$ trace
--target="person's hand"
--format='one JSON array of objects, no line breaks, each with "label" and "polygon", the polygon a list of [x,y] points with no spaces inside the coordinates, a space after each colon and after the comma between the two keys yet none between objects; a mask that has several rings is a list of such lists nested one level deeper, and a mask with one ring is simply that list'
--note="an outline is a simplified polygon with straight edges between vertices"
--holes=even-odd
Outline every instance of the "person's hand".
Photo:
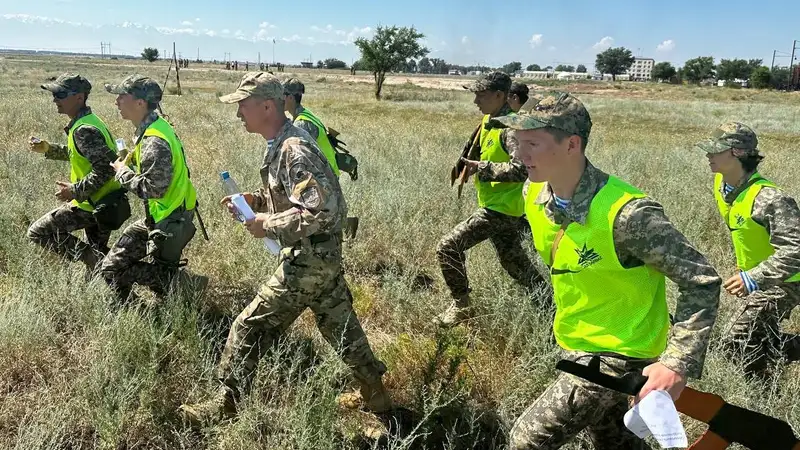
[{"label": "person's hand", "polygon": [[50,144],[46,140],[42,140],[38,138],[31,136],[29,139],[29,147],[31,151],[38,153],[43,154],[47,153],[50,149]]},{"label": "person's hand", "polygon": [[248,231],[253,237],[258,238],[262,238],[266,237],[266,231],[264,227],[265,222],[269,216],[268,214],[258,213],[255,218],[244,223],[244,224]]},{"label": "person's hand", "polygon": [[122,168],[127,166],[127,158],[119,158],[110,164],[115,171],[115,172],[119,172]]},{"label": "person's hand", "polygon": [[[238,211],[232,201],[233,194],[225,197],[220,201],[220,205],[224,206],[228,211],[234,219],[238,220]],[[252,209],[254,201],[254,196],[250,193],[241,193],[247,203]]]},{"label": "person's hand", "polygon": [[635,403],[637,403],[652,391],[661,390],[668,392],[674,401],[678,399],[686,385],[686,380],[684,376],[670,369],[659,362],[657,362],[644,368],[643,375],[648,377],[647,381],[635,398]]},{"label": "person's hand", "polygon": [[56,184],[58,187],[55,195],[58,200],[66,202],[70,201],[74,199],[71,189],[71,184],[66,182],[56,181]]},{"label": "person's hand", "polygon": [[723,288],[730,294],[739,297],[743,297],[748,294],[746,285],[740,274],[736,274],[723,283]]},{"label": "person's hand", "polygon": [[467,159],[462,157],[460,160],[463,165],[463,168],[467,171],[466,176],[469,177],[477,173],[479,166],[480,161],[475,161]]}]

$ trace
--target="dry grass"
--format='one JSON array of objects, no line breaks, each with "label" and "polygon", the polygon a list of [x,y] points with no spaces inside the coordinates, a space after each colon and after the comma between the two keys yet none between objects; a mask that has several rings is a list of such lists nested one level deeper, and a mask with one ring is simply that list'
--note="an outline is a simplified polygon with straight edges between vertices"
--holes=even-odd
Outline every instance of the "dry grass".
[{"label": "dry grass", "polygon": [[[135,70],[163,81],[166,65],[124,61],[113,65],[83,59],[0,60],[0,193],[0,226],[6,237],[0,241],[0,447],[25,449],[154,448],[360,448],[355,430],[364,417],[337,412],[334,396],[350,383],[347,371],[304,315],[282,345],[263,360],[239,420],[195,433],[183,427],[174,411],[181,402],[206,396],[213,388],[213,371],[230,322],[272,271],[276,261],[215,205],[222,194],[217,175],[229,169],[242,187],[256,188],[263,139],[244,132],[232,106],[219,103],[215,96],[234,90],[241,74],[201,65],[181,72],[184,96],[167,96],[163,105],[185,144],[211,240],[206,243],[199,234],[186,250],[192,270],[212,277],[211,289],[200,302],[186,306],[177,299],[155,308],[112,313],[106,306],[109,294],[102,282],[84,283],[81,267],[64,265],[25,241],[25,231],[31,222],[55,206],[53,182],[67,178],[67,165],[48,161],[26,151],[26,137],[34,133],[49,140],[62,141],[65,118],[56,115],[49,96],[37,87],[45,78],[67,70],[82,71],[96,86],[89,102],[117,135],[130,139],[133,127],[121,120],[102,83],[116,81]],[[361,216],[360,236],[345,248],[347,272],[358,310],[373,346],[389,368],[385,381],[400,404],[411,410],[405,428],[387,443],[390,448],[499,448],[511,423],[556,375],[557,350],[549,339],[548,312],[539,310],[503,272],[490,245],[481,245],[469,252],[469,276],[483,315],[468,328],[441,334],[429,320],[449,302],[433,253],[439,239],[475,208],[474,189],[469,184],[461,201],[447,185],[449,167],[480,116],[466,91],[425,89],[404,80],[385,86],[385,102],[372,100],[371,87],[340,73],[298,73],[307,85],[306,103],[343,138],[360,160],[360,181],[342,181],[352,215]],[[800,133],[795,96],[766,92],[637,84],[588,83],[566,86],[581,94],[593,115],[594,129],[588,152],[595,165],[629,180],[662,202],[669,216],[725,276],[731,273],[733,254],[711,196],[711,178],[703,158],[690,145],[723,120],[735,119],[750,123],[760,132],[767,157],[763,172],[795,194],[800,186],[792,145]],[[692,384],[725,395],[729,400],[800,424],[798,368],[793,365],[769,384],[746,383],[738,365],[720,357],[714,346],[737,301],[725,296],[704,378]],[[426,275],[434,277],[434,287],[419,286]],[[797,318],[787,326],[800,328]]]}]

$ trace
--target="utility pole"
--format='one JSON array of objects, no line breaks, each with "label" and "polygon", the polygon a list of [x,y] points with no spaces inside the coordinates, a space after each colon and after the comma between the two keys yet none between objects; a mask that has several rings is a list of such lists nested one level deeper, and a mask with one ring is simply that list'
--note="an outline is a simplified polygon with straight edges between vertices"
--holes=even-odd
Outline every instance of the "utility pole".
[{"label": "utility pole", "polygon": [[794,83],[793,85],[794,77],[793,70],[794,64],[793,64],[795,57],[794,58],[795,53],[797,40],[793,40],[793,44],[792,53],[790,61],[789,71],[788,90],[793,90],[794,88]]},{"label": "utility pole", "polygon": [[261,56],[259,51],[258,53],[258,64],[259,68],[261,64]]},{"label": "utility pole", "polygon": [[273,67],[275,64],[275,45],[276,41],[273,37],[273,61],[272,59]]},{"label": "utility pole", "polygon": [[199,48],[198,46],[197,53],[197,60],[195,61],[200,62],[199,49]]}]

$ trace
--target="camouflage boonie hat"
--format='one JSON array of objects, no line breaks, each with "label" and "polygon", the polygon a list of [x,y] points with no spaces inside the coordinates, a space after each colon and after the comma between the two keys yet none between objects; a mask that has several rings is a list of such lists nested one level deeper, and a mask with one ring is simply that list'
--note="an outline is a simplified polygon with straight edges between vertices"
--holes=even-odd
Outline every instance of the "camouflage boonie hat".
[{"label": "camouflage boonie hat", "polygon": [[695,146],[708,153],[720,153],[733,148],[744,150],[748,153],[753,154],[758,154],[758,139],[756,133],[748,126],[738,122],[728,122],[721,125],[711,133],[711,137],[704,141],[697,143]]},{"label": "camouflage boonie hat", "polygon": [[299,79],[295,78],[290,78],[284,83],[283,87],[285,95],[301,94],[305,93],[304,85]]},{"label": "camouflage boonie hat", "polygon": [[80,93],[90,93],[92,87],[90,82],[87,79],[80,75],[71,73],[64,73],[55,78],[51,78],[50,82],[42,84],[40,87],[53,93],[65,93],[69,95]]},{"label": "camouflage boonie hat", "polygon": [[472,92],[491,91],[499,91],[508,93],[512,83],[509,75],[501,71],[493,71],[480,76],[469,85],[463,85],[463,89],[467,89]]},{"label": "camouflage boonie hat", "polygon": [[277,77],[266,72],[251,72],[244,75],[236,91],[230,94],[219,97],[219,100],[225,103],[236,103],[250,97],[257,97],[267,99],[283,100],[284,96],[284,90],[283,86]]},{"label": "camouflage boonie hat", "polygon": [[120,84],[105,84],[105,89],[110,93],[119,95],[130,94],[138,99],[144,100],[150,103],[157,103],[161,101],[163,93],[161,88],[156,81],[149,77],[137,74],[133,74],[124,79]]},{"label": "camouflage boonie hat", "polygon": [[588,139],[592,127],[592,123],[589,113],[579,99],[566,92],[552,92],[545,95],[531,98],[524,104],[516,115],[510,115],[492,118],[488,122],[488,126],[496,128],[509,128],[517,130],[531,130],[549,127],[558,129]]}]

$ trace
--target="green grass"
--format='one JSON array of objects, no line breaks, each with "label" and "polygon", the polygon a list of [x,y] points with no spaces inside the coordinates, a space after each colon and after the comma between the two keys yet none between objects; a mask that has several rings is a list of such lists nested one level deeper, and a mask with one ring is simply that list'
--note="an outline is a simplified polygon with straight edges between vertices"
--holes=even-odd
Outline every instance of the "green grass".
[{"label": "green grass", "polygon": [[[162,104],[184,142],[211,240],[206,243],[199,232],[186,250],[190,268],[213,279],[204,298],[186,304],[177,297],[162,305],[115,312],[106,307],[110,294],[102,282],[85,283],[79,265],[66,265],[24,240],[28,225],[56,205],[54,182],[68,178],[67,165],[27,152],[26,139],[32,134],[61,143],[67,118],[56,114],[49,95],[38,87],[45,78],[67,70],[80,71],[96,86],[89,103],[118,136],[131,140],[132,124],[122,121],[103,83],[117,81],[135,70],[163,81],[167,65],[120,60],[119,65],[67,58],[30,61],[14,58],[0,61],[0,214],[0,383],[0,448],[37,449],[143,448],[278,449],[360,448],[357,430],[365,417],[336,410],[335,395],[353,385],[347,371],[319,334],[309,313],[303,314],[278,348],[263,359],[238,421],[195,432],[183,427],[175,411],[182,401],[204,398],[214,390],[213,375],[231,321],[271,274],[277,261],[216,205],[222,194],[217,173],[229,169],[242,188],[257,189],[263,139],[245,132],[232,106],[217,102],[217,95],[234,91],[242,74],[199,65],[180,72],[184,96],[167,96]],[[437,241],[477,207],[471,182],[460,200],[449,186],[449,169],[480,116],[467,91],[423,89],[410,83],[386,84],[383,102],[374,101],[370,84],[337,79],[325,72],[298,72],[308,88],[304,102],[342,137],[359,160],[360,180],[341,179],[351,214],[361,217],[358,239],[345,245],[345,263],[357,310],[375,351],[390,369],[384,380],[398,403],[412,411],[409,426],[389,441],[389,448],[498,448],[514,420],[556,376],[557,349],[549,340],[548,312],[538,310],[502,270],[490,245],[481,244],[468,253],[468,272],[482,316],[468,328],[441,334],[429,319],[445,308],[449,300],[434,257]],[[720,122],[737,119],[755,126],[767,156],[762,172],[796,195],[800,184],[793,146],[800,134],[799,109],[793,95],[768,92],[631,83],[560,84],[580,92],[595,120],[588,155],[597,166],[634,183],[663,204],[669,217],[726,277],[733,272],[733,252],[711,195],[711,177],[704,157],[690,147]],[[800,393],[800,372],[795,365],[764,386],[746,382],[738,365],[721,357],[715,346],[738,300],[724,294],[704,377],[691,385],[722,394],[729,400],[788,420],[796,428],[800,426],[800,410],[794,400]],[[415,281],[423,274],[434,278],[433,288],[420,287]],[[693,437],[703,429],[686,420]],[[786,327],[799,330],[797,316]],[[582,439],[566,448],[585,448]]]}]

